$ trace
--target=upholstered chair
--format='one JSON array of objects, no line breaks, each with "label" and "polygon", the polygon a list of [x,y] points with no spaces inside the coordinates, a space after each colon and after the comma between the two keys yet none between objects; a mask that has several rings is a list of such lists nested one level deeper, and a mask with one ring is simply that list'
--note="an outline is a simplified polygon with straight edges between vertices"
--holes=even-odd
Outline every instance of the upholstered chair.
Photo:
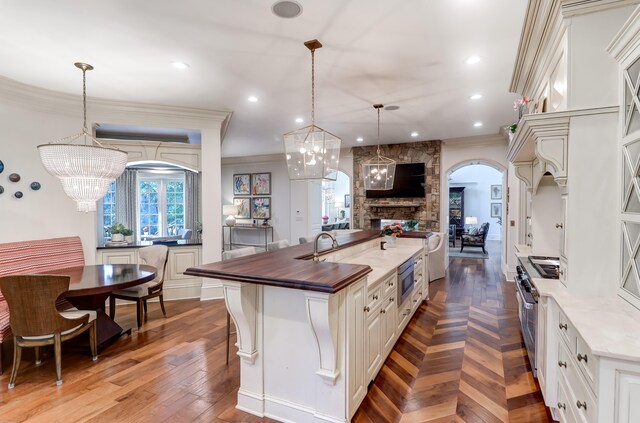
[{"label": "upholstered chair", "polygon": [[289,241],[285,239],[286,240],[281,240],[272,242],[267,244],[267,251],[271,251],[285,248],[290,246]]},{"label": "upholstered chair", "polygon": [[179,228],[177,235],[183,239],[187,239],[185,240],[191,239],[192,235],[192,231],[191,229],[181,228],[180,230]]},{"label": "upholstered chair", "polygon": [[428,278],[430,282],[444,277],[446,272],[445,252],[446,238],[446,234],[444,233],[435,232],[427,239],[428,261],[428,267],[429,273]]},{"label": "upholstered chair", "polygon": [[299,237],[299,243],[302,244],[306,243],[313,242],[315,238],[315,235],[311,236]]},{"label": "upholstered chair", "polygon": [[151,245],[153,246],[144,247],[139,250],[139,257],[142,264],[146,264],[156,268],[156,276],[152,281],[121,290],[115,291],[110,295],[109,306],[109,312],[112,319],[115,317],[116,305],[116,299],[136,302],[137,310],[137,320],[138,330],[142,325],[142,320],[147,318],[147,300],[158,297],[163,315],[166,317],[166,313],[163,298],[163,283],[165,275],[168,258],[168,247],[164,245]]},{"label": "upholstered chair", "polygon": [[[254,247],[246,247],[237,249],[225,251],[222,254],[222,259],[223,261],[245,256],[252,255],[257,253],[257,249]],[[226,363],[228,366],[229,360],[230,341],[231,329],[231,319],[229,313],[227,309],[226,332]]]},{"label": "upholstered chair", "polygon": [[489,223],[485,221],[480,227],[477,233],[471,233],[462,235],[461,248],[460,252],[462,252],[464,247],[466,246],[481,247],[484,254],[488,254],[485,249],[485,244],[486,240],[489,230]]},{"label": "upholstered chair", "polygon": [[96,311],[72,310],[59,312],[56,308],[56,301],[60,295],[69,290],[70,276],[38,274],[39,275],[13,275],[0,278],[0,288],[9,306],[11,328],[14,338],[14,357],[13,366],[8,386],[10,389],[14,387],[21,359],[22,348],[27,347],[35,348],[36,364],[40,363],[39,347],[49,345],[54,345],[54,349],[57,385],[62,385],[61,370],[61,343],[89,330],[90,347],[93,359],[97,360]]}]

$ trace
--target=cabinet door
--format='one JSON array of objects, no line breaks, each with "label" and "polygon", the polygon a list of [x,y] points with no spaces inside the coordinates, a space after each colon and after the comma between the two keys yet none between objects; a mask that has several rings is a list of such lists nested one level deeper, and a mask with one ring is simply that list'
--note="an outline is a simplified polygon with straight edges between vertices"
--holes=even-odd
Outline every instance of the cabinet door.
[{"label": "cabinet door", "polygon": [[373,379],[377,368],[382,359],[382,349],[381,326],[381,315],[379,307],[368,312],[367,324],[366,339],[367,337],[366,348],[366,359],[367,373],[366,384]]},{"label": "cabinet door", "polygon": [[396,336],[396,319],[397,311],[395,299],[393,296],[383,301],[383,308],[381,308],[381,316],[382,318],[381,327],[383,343],[383,350],[384,356],[387,356],[393,347]]},{"label": "cabinet door", "polygon": [[618,422],[625,423],[640,422],[640,401],[637,400],[640,398],[640,373],[619,372],[617,383],[618,384],[617,391],[619,393],[619,397],[617,401],[617,408]]},{"label": "cabinet door", "polygon": [[347,334],[349,352],[348,357],[349,362],[347,366],[348,372],[349,407],[350,415],[353,415],[359,405],[366,395],[368,382],[365,381],[366,375],[365,350],[365,312],[364,310],[366,298],[366,278],[350,286],[347,298],[348,319]]},{"label": "cabinet door", "polygon": [[560,223],[561,227],[559,228],[561,232],[560,235],[560,256],[566,258],[567,258],[567,239],[566,235],[567,231],[566,232],[567,220],[567,213],[568,195],[564,194],[561,198],[561,219],[562,219]]},{"label": "cabinet door", "polygon": [[536,357],[537,375],[541,390],[542,393],[546,392],[546,356],[547,336],[546,338],[547,330],[547,318],[548,312],[547,297],[541,297],[539,303],[538,311],[536,351]]},{"label": "cabinet door", "polygon": [[137,255],[137,249],[133,248],[127,249],[105,250],[100,250],[98,255],[97,260],[99,264],[134,264],[138,262]]}]

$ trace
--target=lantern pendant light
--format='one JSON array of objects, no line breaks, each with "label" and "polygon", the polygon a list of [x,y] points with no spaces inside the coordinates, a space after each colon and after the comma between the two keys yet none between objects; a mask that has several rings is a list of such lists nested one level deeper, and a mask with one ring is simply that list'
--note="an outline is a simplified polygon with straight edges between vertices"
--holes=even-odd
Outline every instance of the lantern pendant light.
[{"label": "lantern pendant light", "polygon": [[[66,194],[77,202],[77,210],[87,212],[96,210],[96,201],[104,197],[112,181],[123,173],[126,165],[128,156],[126,152],[115,149],[103,147],[89,132],[87,126],[86,97],[86,70],[92,70],[93,66],[83,63],[75,63],[76,67],[82,70],[83,76],[83,111],[84,123],[82,132],[47,144],[38,145],[38,149],[43,166],[50,174],[59,178]],[[84,139],[84,144],[73,144],[74,140]]]},{"label": "lantern pendant light", "polygon": [[373,106],[377,111],[377,156],[363,163],[364,183],[365,190],[391,190],[393,186],[395,174],[396,162],[393,160],[381,155],[380,150],[380,109],[384,106],[381,104],[374,104]]},{"label": "lantern pendant light", "polygon": [[320,181],[325,180],[335,181],[337,177],[341,139],[315,125],[315,50],[321,48],[322,44],[316,39],[303,43],[311,52],[312,63],[311,104],[311,125],[284,134],[284,145],[289,176],[290,180]]}]

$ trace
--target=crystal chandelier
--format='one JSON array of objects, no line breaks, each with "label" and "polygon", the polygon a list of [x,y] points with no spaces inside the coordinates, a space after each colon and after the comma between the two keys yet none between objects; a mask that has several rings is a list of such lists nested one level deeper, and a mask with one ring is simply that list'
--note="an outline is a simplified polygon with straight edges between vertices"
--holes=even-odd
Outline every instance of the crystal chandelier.
[{"label": "crystal chandelier", "polygon": [[[66,194],[77,203],[77,210],[87,212],[96,210],[96,201],[104,197],[112,181],[123,173],[127,162],[128,153],[115,149],[103,147],[88,131],[87,126],[86,99],[86,70],[92,70],[93,66],[83,63],[75,63],[76,67],[82,70],[83,76],[83,107],[84,125],[81,133],[66,137],[48,144],[39,145],[38,148],[43,166],[50,174],[59,178]],[[84,144],[72,144],[80,138],[84,139]]]},{"label": "crystal chandelier", "polygon": [[303,43],[311,51],[312,65],[311,102],[311,125],[288,133],[284,134],[284,142],[287,165],[290,180],[328,180],[335,181],[337,177],[341,139],[319,127],[315,126],[315,65],[314,56],[315,50],[323,46],[317,39]]},{"label": "crystal chandelier", "polygon": [[393,160],[381,155],[380,150],[380,109],[384,106],[381,104],[374,104],[373,106],[377,111],[377,156],[363,163],[364,183],[365,190],[391,190],[393,187],[395,172],[396,162]]}]

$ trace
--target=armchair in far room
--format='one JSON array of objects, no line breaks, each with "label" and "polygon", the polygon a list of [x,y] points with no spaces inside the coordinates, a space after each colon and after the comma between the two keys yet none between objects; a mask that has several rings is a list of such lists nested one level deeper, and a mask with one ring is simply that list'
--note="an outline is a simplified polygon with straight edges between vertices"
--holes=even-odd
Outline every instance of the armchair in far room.
[{"label": "armchair in far room", "polygon": [[456,226],[455,224],[451,224],[450,226],[449,224],[449,234],[448,232],[449,245],[455,247],[456,237]]},{"label": "armchair in far room", "polygon": [[468,234],[463,234],[461,242],[461,248],[460,252],[462,252],[464,247],[466,246],[481,247],[484,254],[488,254],[485,249],[485,244],[489,229],[490,223],[486,222],[482,224],[477,232],[472,229]]},{"label": "armchair in far room", "polygon": [[444,246],[447,234],[436,232],[427,239],[428,256],[429,282],[439,279],[444,277],[446,272],[445,254],[445,250]]},{"label": "armchair in far room", "polygon": [[192,229],[182,228],[180,229],[179,229],[177,234],[180,238],[188,240],[189,239],[191,239],[192,233]]}]

